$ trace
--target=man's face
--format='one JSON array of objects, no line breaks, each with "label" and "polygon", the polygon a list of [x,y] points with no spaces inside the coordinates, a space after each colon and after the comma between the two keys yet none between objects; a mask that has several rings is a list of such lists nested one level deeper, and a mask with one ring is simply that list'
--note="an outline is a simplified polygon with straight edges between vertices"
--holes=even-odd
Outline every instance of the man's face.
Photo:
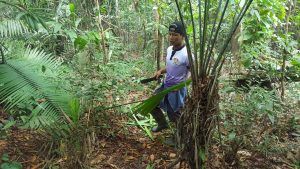
[{"label": "man's face", "polygon": [[183,37],[181,34],[173,32],[169,32],[169,43],[170,41],[171,45],[176,46],[181,46],[184,39],[184,35]]}]

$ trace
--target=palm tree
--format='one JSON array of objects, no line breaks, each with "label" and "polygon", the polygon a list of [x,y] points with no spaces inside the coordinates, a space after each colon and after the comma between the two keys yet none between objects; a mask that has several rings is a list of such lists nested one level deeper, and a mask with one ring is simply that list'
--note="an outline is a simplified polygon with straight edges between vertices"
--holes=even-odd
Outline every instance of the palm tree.
[{"label": "palm tree", "polygon": [[[186,3],[188,8],[189,20],[184,20],[187,16],[183,17],[182,7],[177,0],[175,0],[181,22],[185,25],[189,21],[192,26],[192,32],[193,52],[187,36],[186,41],[190,63],[194,63],[191,67],[191,80],[187,82],[192,81],[192,90],[178,123],[177,128],[177,138],[179,157],[170,167],[181,161],[188,161],[189,165],[192,169],[198,169],[204,167],[208,152],[213,129],[216,127],[216,120],[218,116],[218,104],[219,100],[218,91],[218,79],[226,58],[225,52],[232,37],[245,14],[249,8],[253,0],[241,0],[237,2],[228,0],[198,0],[197,5],[198,9],[196,13],[193,9],[193,3],[189,0]],[[143,103],[137,106],[137,111],[143,114],[151,112],[168,91],[185,86],[186,82],[183,83],[172,87],[172,89],[167,89],[143,102]],[[230,17],[230,21],[226,20],[225,16]],[[198,45],[196,39],[201,39]],[[226,32],[225,26],[230,30]],[[196,22],[195,13],[198,17]],[[194,55],[194,59],[190,56]],[[199,51],[197,47],[199,45]]]},{"label": "palm tree", "polygon": [[[194,51],[195,58],[194,62],[195,64],[191,66],[192,78],[192,91],[191,96],[188,100],[178,124],[178,130],[177,134],[178,138],[178,144],[181,158],[188,161],[191,168],[201,168],[205,166],[206,155],[208,154],[208,148],[212,134],[212,130],[216,127],[216,120],[218,116],[218,104],[219,100],[218,91],[218,79],[221,70],[226,58],[225,51],[232,37],[245,14],[249,8],[253,0],[239,1],[237,5],[235,5],[235,10],[229,32],[223,35],[225,41],[220,45],[220,32],[222,25],[224,22],[224,16],[230,12],[229,7],[229,0],[224,1],[220,0],[218,1],[217,8],[213,8],[213,5],[217,2],[212,0],[198,0],[198,22],[199,30],[200,49],[199,54],[195,48]],[[193,42],[196,42],[196,25],[194,22],[193,10],[191,1],[188,0],[189,10],[193,28]],[[178,1],[176,0],[176,3],[182,23],[184,24],[183,16]],[[192,62],[191,49],[188,38],[186,39],[190,61]],[[216,61],[213,58],[213,54],[217,55]]]}]

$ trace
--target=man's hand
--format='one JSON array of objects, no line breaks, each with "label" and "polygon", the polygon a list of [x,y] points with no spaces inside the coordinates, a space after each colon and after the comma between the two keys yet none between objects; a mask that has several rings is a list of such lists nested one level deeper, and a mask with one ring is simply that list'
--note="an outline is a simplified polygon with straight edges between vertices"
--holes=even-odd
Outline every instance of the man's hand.
[{"label": "man's hand", "polygon": [[164,68],[163,68],[159,70],[154,74],[154,78],[155,76],[157,80],[160,76],[161,75],[165,73],[166,73],[166,69]]},{"label": "man's hand", "polygon": [[161,70],[159,70],[155,73],[154,77],[155,77],[157,80],[162,73]]}]

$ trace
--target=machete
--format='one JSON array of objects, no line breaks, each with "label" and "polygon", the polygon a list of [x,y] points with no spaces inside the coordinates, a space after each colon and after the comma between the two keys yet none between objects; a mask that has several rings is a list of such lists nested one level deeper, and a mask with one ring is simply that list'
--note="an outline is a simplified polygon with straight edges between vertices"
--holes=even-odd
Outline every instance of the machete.
[{"label": "machete", "polygon": [[145,83],[149,83],[149,82],[157,80],[163,77],[163,75],[160,75],[157,79],[155,76],[153,77],[141,80],[140,83],[145,84]]}]

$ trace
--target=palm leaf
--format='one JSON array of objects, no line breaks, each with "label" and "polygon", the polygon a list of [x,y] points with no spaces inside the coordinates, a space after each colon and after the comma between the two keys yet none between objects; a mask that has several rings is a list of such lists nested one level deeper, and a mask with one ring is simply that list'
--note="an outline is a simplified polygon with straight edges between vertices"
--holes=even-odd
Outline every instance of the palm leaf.
[{"label": "palm leaf", "polygon": [[176,90],[178,90],[184,87],[189,85],[191,83],[191,79],[185,81],[171,87],[167,88],[160,92],[155,95],[151,96],[150,98],[144,101],[138,105],[134,108],[134,112],[137,112],[145,116],[146,115],[150,113],[160,102],[169,92]]},{"label": "palm leaf", "polygon": [[0,37],[5,38],[5,37],[9,37],[18,36],[28,32],[28,28],[24,25],[22,21],[18,20],[5,20],[0,22]]},{"label": "palm leaf", "polygon": [[37,129],[42,127],[51,126],[56,123],[59,122],[61,122],[61,119],[58,113],[54,111],[50,110],[47,111],[44,107],[46,107],[45,104],[42,104],[35,108],[29,116],[26,116],[22,117],[22,118],[25,123],[24,127],[27,128]]},{"label": "palm leaf", "polygon": [[34,128],[49,127],[53,126],[53,124],[60,124],[64,123],[62,116],[65,112],[67,114],[71,112],[69,105],[69,102],[72,97],[58,85],[48,79],[42,78],[39,74],[43,65],[48,70],[56,71],[60,64],[61,63],[44,52],[36,49],[27,49],[24,54],[24,56],[17,60],[15,59],[7,60],[5,64],[0,64],[0,94],[1,102],[5,104],[5,109],[11,109],[21,103],[28,103],[36,107],[31,114],[23,118],[26,127]]},{"label": "palm leaf", "polygon": [[[28,8],[23,6],[25,5],[17,4],[1,0],[0,1],[0,3],[2,3],[8,6],[10,6],[18,10],[17,16],[16,18],[21,20],[25,23],[26,23],[30,30],[33,30],[38,31],[39,29],[38,24],[41,24],[42,27],[46,29],[44,30],[48,30],[48,28],[44,20],[46,19],[49,20],[54,17],[52,15],[51,17],[51,12],[48,11],[51,9],[43,8]],[[46,11],[48,12],[45,12]]]},{"label": "palm leaf", "polygon": [[46,66],[47,68],[48,69],[53,71],[57,71],[57,70],[61,64],[61,61],[58,60],[51,57],[51,55],[47,54],[43,51],[41,51],[37,49],[33,49],[27,48],[24,54],[23,58],[24,60],[28,60],[30,62],[31,66],[37,67]]}]

